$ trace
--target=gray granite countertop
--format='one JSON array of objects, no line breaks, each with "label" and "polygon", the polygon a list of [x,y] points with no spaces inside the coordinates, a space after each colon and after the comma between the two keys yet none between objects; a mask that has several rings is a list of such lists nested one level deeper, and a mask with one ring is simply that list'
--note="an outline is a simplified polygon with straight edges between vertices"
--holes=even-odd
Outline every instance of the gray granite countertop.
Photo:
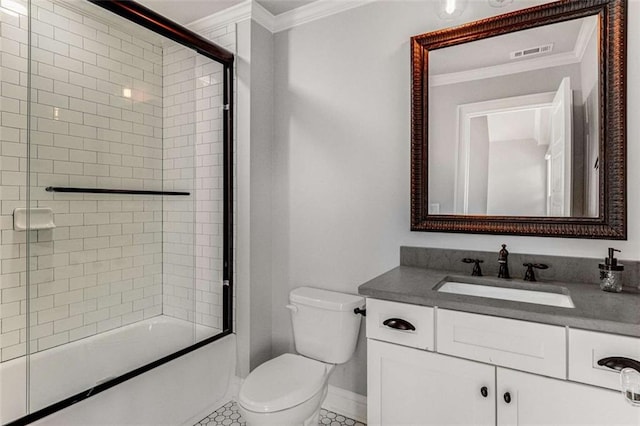
[{"label": "gray granite countertop", "polygon": [[[488,277],[471,277],[455,272],[407,266],[399,266],[359,286],[359,294],[378,299],[421,305],[495,316],[618,334],[640,337],[640,292],[626,289],[621,293],[609,293],[601,291],[598,285],[590,284],[547,281],[527,282],[516,279],[507,280]],[[474,282],[500,286],[516,285],[518,288],[533,289],[544,287],[546,291],[561,293],[568,291],[576,308],[567,308],[439,292],[433,289],[447,277],[452,278],[457,277],[465,282]]]}]

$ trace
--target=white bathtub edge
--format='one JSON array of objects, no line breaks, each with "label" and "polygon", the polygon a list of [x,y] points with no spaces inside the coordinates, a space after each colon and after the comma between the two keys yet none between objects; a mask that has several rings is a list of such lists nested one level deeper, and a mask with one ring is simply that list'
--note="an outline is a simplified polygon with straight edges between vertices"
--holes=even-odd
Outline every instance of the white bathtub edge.
[{"label": "white bathtub edge", "polygon": [[212,405],[211,401],[219,401],[227,395],[235,370],[236,334],[231,334],[120,384],[35,422],[34,425],[61,426],[102,426],[106,424],[119,425],[172,426],[184,423],[184,420]]},{"label": "white bathtub edge", "polygon": [[232,376],[226,394],[222,398],[208,406],[200,412],[181,424],[181,426],[192,426],[200,421],[231,400],[236,401],[242,381],[242,379],[236,376]]}]

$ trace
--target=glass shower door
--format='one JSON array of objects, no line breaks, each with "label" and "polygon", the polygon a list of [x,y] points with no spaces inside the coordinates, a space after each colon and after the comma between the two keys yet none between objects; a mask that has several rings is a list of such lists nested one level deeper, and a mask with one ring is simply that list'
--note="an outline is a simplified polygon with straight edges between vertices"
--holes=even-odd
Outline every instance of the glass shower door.
[{"label": "glass shower door", "polygon": [[172,357],[176,353],[230,331],[228,317],[230,295],[223,282],[225,239],[225,156],[225,75],[229,67],[86,1],[2,0],[0,8],[1,61],[1,208],[0,331],[0,424],[62,401],[86,397],[119,381],[125,373],[146,371],[151,363]]},{"label": "glass shower door", "polygon": [[[24,230],[28,219],[25,213],[27,205],[26,193],[27,169],[27,126],[28,94],[27,90],[29,41],[29,3],[22,0],[5,0],[0,3],[0,425],[25,414],[27,407],[27,331],[27,254],[27,235]],[[19,229],[14,228],[14,213],[18,211]]]}]

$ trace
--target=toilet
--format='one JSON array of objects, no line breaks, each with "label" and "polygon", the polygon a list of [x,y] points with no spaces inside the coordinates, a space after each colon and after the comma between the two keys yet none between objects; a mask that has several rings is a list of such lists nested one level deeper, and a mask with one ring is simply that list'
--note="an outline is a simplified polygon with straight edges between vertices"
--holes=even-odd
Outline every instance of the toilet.
[{"label": "toilet", "polygon": [[264,363],[251,372],[241,386],[238,398],[238,406],[241,414],[249,426],[272,425],[288,426],[317,425],[321,406],[327,394],[328,380],[336,364],[340,364],[349,360],[355,351],[360,325],[361,315],[354,313],[354,309],[364,306],[364,298],[358,296],[309,287],[300,287],[291,291],[287,307],[291,312],[295,347],[298,354],[285,354]]}]

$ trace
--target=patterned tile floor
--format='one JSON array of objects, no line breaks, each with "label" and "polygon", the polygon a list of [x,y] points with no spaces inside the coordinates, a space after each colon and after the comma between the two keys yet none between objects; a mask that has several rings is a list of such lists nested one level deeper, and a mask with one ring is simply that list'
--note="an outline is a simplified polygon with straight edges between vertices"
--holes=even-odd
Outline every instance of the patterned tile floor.
[{"label": "patterned tile floor", "polygon": [[[246,422],[242,418],[238,410],[237,404],[232,400],[203,419],[194,426],[245,426]],[[346,417],[337,413],[321,409],[320,414],[319,425],[336,426],[366,426],[365,424]]]}]

